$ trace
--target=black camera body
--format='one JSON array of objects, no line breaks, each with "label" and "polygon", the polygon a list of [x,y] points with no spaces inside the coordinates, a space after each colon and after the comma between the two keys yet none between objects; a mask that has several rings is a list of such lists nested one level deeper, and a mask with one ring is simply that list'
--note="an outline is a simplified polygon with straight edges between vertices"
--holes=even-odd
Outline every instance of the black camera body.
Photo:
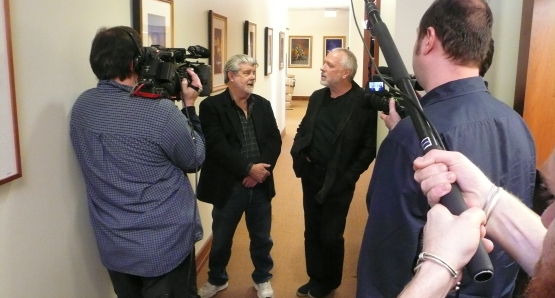
[{"label": "black camera body", "polygon": [[[385,96],[380,96],[376,94],[370,94],[366,93],[371,107],[376,110],[381,111],[385,114],[389,116],[389,101],[391,97]],[[406,108],[399,102],[403,99],[397,98],[393,98],[395,101],[395,109],[401,118],[406,118],[407,114]]]},{"label": "black camera body", "polygon": [[168,98],[172,100],[180,100],[181,85],[182,79],[187,79],[189,86],[191,83],[191,78],[186,69],[191,67],[200,79],[203,91],[199,94],[202,96],[209,96],[212,88],[210,72],[210,65],[196,61],[188,61],[187,58],[209,58],[209,50],[199,46],[191,46],[187,49],[183,48],[166,48],[156,45],[144,48],[142,57],[140,74],[141,80],[139,88],[142,95],[147,94],[152,94],[152,97],[164,98]]},{"label": "black camera body", "polygon": [[365,89],[369,102],[371,107],[376,110],[381,111],[385,114],[389,115],[389,101],[392,97],[395,101],[395,108],[397,113],[403,118],[407,116],[407,112],[404,106],[399,102],[402,102],[402,98],[399,93],[392,89],[391,92],[384,81],[385,79],[389,85],[393,87],[394,83],[392,78],[385,76],[374,75],[371,81],[369,81]]},{"label": "black camera body", "polygon": [[[409,114],[403,104],[403,99],[401,93],[396,89],[389,89],[388,86],[395,88],[395,82],[390,72],[388,67],[378,67],[380,74],[373,75],[371,80],[365,89],[370,101],[370,105],[375,109],[384,112],[385,114],[389,114],[389,99],[394,97],[396,112],[403,118]],[[419,84],[414,75],[410,75],[410,78],[415,91],[423,91],[423,88]]]}]

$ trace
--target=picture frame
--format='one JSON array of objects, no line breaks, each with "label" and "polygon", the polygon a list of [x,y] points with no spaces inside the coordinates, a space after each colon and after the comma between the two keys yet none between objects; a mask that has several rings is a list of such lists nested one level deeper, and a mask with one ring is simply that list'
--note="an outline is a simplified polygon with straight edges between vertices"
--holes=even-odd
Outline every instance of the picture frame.
[{"label": "picture frame", "polygon": [[209,45],[210,55],[209,64],[211,65],[212,85],[212,92],[223,90],[226,88],[225,81],[224,65],[227,59],[227,17],[215,13],[211,10],[209,10]]},{"label": "picture frame", "polygon": [[344,48],[346,36],[324,36],[323,41],[324,48],[323,57],[325,58],[330,51],[336,48]]},{"label": "picture frame", "polygon": [[141,35],[143,46],[159,45],[168,48],[173,47],[174,26],[173,9],[173,0],[133,0],[133,28]]},{"label": "picture frame", "polygon": [[5,17],[0,19],[1,27],[0,32],[0,93],[0,136],[2,136],[2,146],[0,146],[0,184],[5,184],[18,178],[22,177],[21,159],[19,141],[18,125],[16,103],[13,62],[9,8],[9,0],[1,0],[0,16]]},{"label": "picture frame", "polygon": [[279,32],[279,70],[283,69],[284,67],[285,52],[284,51],[284,43],[285,33],[283,32]]},{"label": "picture frame", "polygon": [[312,36],[289,36],[289,50],[288,67],[293,68],[312,68],[312,46],[313,48],[312,40]]},{"label": "picture frame", "polygon": [[256,59],[256,33],[257,25],[254,23],[247,21],[245,21],[244,28],[244,54],[246,54]]},{"label": "picture frame", "polygon": [[266,77],[272,73],[273,63],[273,29],[268,27],[265,27],[265,62],[264,73]]}]

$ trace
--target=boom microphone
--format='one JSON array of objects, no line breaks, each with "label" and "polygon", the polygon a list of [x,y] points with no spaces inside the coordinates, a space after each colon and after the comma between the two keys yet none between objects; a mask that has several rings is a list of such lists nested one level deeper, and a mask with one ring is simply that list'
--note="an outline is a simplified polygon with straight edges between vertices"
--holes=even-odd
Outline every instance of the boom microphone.
[{"label": "boom microphone", "polygon": [[[380,18],[379,11],[373,1],[365,0],[366,4],[366,12],[374,34],[378,40],[384,56],[388,64],[395,83],[402,92],[402,96],[407,103],[405,106],[410,116],[420,141],[422,149],[426,153],[433,149],[445,150],[443,144],[433,134],[431,124],[424,120],[422,108],[415,92],[408,73],[387,27]],[[493,265],[481,240],[476,253],[465,267],[476,282],[487,282],[493,275]],[[440,201],[453,215],[459,215],[467,209],[459,187],[456,183],[453,183],[451,192],[443,197]]]}]

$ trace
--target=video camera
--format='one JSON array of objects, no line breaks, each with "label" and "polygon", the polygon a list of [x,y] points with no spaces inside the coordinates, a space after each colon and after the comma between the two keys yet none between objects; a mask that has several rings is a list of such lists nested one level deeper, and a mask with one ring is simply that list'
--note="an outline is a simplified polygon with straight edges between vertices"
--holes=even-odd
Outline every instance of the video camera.
[{"label": "video camera", "polygon": [[187,79],[189,86],[191,85],[191,78],[185,69],[192,68],[199,78],[201,82],[203,91],[199,95],[206,96],[210,95],[212,85],[210,71],[210,65],[197,61],[188,61],[187,58],[209,58],[210,54],[209,50],[200,46],[191,46],[187,48],[166,48],[156,45],[144,48],[141,64],[140,74],[141,80],[136,88],[135,92],[144,97],[157,98],[168,98],[172,100],[180,100],[181,85],[182,79]]},{"label": "video camera", "polygon": [[[396,89],[391,89],[387,86],[395,87],[395,83],[393,77],[392,77],[388,67],[377,67],[381,75],[377,74],[372,76],[372,78],[368,83],[365,89],[371,105],[374,109],[384,112],[385,114],[389,114],[389,101],[392,97],[395,101],[395,105],[396,111],[402,119],[408,115],[405,107],[403,104],[403,100],[400,92]],[[411,80],[416,91],[422,91],[423,89],[418,83],[413,75],[411,76]]]}]

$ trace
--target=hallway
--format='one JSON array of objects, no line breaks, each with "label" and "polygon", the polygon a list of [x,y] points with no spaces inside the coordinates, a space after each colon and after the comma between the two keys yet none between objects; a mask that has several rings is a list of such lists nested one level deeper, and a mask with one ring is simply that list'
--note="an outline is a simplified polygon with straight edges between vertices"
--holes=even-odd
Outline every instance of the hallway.
[{"label": "hallway", "polygon": [[[289,297],[296,297],[296,289],[308,281],[305,269],[304,251],[302,193],[300,179],[296,178],[292,169],[292,161],[289,152],[299,123],[304,115],[308,101],[294,101],[291,110],[286,110],[286,134],[283,139],[282,151],[274,171],[277,195],[273,200],[273,211],[272,234],[274,245],[272,252],[274,264],[272,284],[276,298]],[[355,297],[356,285],[356,268],[362,235],[368,214],[366,210],[365,198],[373,166],[373,163],[368,170],[359,179],[349,214],[345,234],[345,258],[342,285],[328,297],[334,298],[350,298]],[[251,276],[253,268],[249,253],[249,238],[243,218],[235,234],[231,259],[227,269],[229,276],[229,287],[217,294],[214,298],[256,298],[256,292],[253,287]],[[207,269],[208,261],[198,274],[198,283],[199,287],[207,281]]]}]

